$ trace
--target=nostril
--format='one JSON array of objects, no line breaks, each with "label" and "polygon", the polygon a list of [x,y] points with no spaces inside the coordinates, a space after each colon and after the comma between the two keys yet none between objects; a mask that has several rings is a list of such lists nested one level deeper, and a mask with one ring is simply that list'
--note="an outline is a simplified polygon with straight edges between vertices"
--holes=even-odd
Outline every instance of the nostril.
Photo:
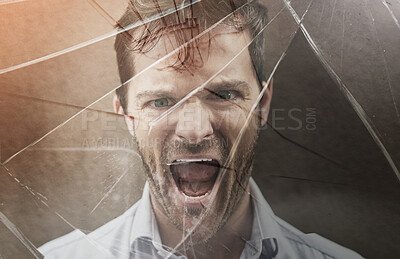
[{"label": "nostril", "polygon": [[193,128],[183,127],[179,127],[179,125],[177,125],[175,132],[175,133],[178,137],[186,139],[188,141],[193,142],[197,142],[202,140],[202,139],[211,137],[213,133],[213,131],[212,127]]}]

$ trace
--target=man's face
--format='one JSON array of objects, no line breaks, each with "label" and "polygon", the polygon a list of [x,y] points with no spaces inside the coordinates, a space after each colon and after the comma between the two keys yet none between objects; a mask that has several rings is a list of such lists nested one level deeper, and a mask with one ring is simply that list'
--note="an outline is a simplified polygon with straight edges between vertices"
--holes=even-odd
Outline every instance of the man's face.
[{"label": "man's face", "polygon": [[[251,118],[249,125],[243,132],[238,150],[234,153],[232,148],[242,129],[252,107],[257,101],[260,90],[247,48],[249,38],[246,32],[232,32],[230,33],[215,33],[211,38],[211,42],[199,42],[199,48],[194,51],[194,63],[189,68],[178,70],[170,67],[176,60],[176,55],[159,63],[137,76],[129,85],[127,114],[134,118],[126,117],[127,124],[136,141],[147,171],[146,177],[150,186],[152,203],[156,210],[161,211],[177,228],[187,231],[196,226],[192,236],[193,242],[207,241],[223,226],[240,201],[250,177],[254,145],[258,136],[258,126],[265,121],[268,113],[270,96],[268,90],[261,104]],[[140,72],[171,51],[170,39],[164,38],[156,47],[146,54],[135,54],[135,73]],[[200,90],[187,100],[176,106],[179,101],[196,88],[205,84],[204,88]],[[242,54],[232,59],[243,50]]]}]

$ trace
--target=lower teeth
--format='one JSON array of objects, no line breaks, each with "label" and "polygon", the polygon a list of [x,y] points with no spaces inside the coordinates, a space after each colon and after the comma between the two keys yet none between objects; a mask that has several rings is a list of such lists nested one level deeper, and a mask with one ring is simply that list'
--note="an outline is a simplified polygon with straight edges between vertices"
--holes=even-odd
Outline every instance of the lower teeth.
[{"label": "lower teeth", "polygon": [[209,181],[203,182],[188,182],[184,181],[181,179],[178,180],[179,184],[179,188],[182,193],[187,197],[194,198],[201,198],[206,196],[210,191],[210,183]]},{"label": "lower teeth", "polygon": [[198,196],[192,196],[186,195],[182,190],[182,194],[186,197],[184,198],[196,199],[200,199],[208,195],[209,193],[209,192],[208,190],[205,194]]}]

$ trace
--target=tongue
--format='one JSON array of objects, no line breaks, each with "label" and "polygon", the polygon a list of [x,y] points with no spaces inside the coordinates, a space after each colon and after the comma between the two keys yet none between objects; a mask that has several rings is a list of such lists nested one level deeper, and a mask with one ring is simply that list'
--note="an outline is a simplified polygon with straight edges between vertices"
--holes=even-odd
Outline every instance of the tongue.
[{"label": "tongue", "polygon": [[196,182],[194,183],[190,182],[180,181],[180,188],[182,192],[189,196],[195,197],[204,195],[205,194],[210,190],[212,189],[214,182],[215,181],[200,182]]},{"label": "tongue", "polygon": [[187,163],[178,165],[174,165],[174,171],[179,180],[178,179],[178,183],[180,190],[184,193],[189,196],[200,196],[205,194],[212,189],[219,169],[218,164],[203,162],[194,162],[192,163]]}]

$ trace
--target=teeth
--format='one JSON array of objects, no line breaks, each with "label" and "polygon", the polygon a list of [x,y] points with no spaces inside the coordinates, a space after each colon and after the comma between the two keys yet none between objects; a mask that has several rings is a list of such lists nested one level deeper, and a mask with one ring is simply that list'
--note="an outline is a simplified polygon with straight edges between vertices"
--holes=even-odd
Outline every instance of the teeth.
[{"label": "teeth", "polygon": [[208,162],[212,161],[212,159],[206,158],[202,158],[198,159],[179,159],[173,162],[169,163],[167,163],[168,166],[173,165],[183,164],[187,163],[200,162]]},{"label": "teeth", "polygon": [[204,158],[200,158],[202,159],[180,159],[175,161],[180,162],[197,162],[208,161],[212,161],[212,159]]},{"label": "teeth", "polygon": [[207,191],[204,195],[198,196],[190,196],[186,195],[183,191],[182,194],[183,194],[185,198],[195,200],[201,199],[208,195],[210,192],[211,191]]}]

